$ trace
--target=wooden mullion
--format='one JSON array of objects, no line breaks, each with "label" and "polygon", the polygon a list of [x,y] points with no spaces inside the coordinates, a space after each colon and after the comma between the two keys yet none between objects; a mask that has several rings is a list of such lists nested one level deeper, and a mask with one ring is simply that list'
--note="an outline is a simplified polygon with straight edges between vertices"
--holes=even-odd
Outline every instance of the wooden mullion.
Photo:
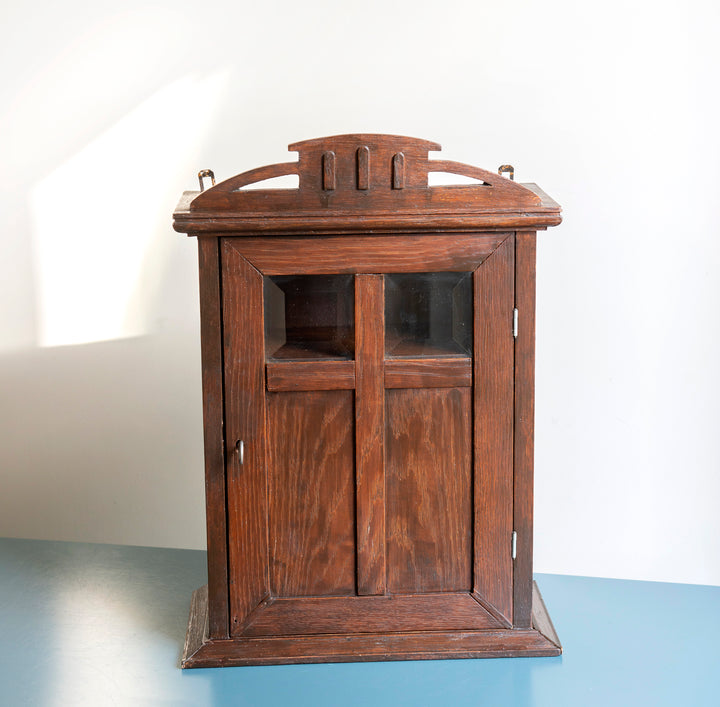
[{"label": "wooden mullion", "polygon": [[360,274],[355,277],[356,395],[356,483],[357,565],[357,592],[361,595],[385,594],[386,588],[384,436],[384,277],[376,274]]}]

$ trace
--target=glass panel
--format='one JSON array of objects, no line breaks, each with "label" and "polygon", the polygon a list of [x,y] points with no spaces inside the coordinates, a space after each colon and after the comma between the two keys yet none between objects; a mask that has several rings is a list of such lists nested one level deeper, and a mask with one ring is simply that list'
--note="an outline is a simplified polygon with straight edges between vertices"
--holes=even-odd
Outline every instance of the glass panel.
[{"label": "glass panel", "polygon": [[415,357],[470,356],[472,351],[472,273],[437,272],[430,273],[390,274],[385,276],[385,335],[386,355],[390,357]]},{"label": "glass panel", "polygon": [[354,354],[354,283],[352,275],[294,275],[264,277],[265,329],[266,359],[351,359]]}]

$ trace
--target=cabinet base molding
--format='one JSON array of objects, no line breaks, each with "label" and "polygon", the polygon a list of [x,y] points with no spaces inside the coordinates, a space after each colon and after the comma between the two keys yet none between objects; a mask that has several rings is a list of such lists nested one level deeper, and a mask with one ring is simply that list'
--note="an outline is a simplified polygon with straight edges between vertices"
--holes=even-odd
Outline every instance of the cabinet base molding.
[{"label": "cabinet base molding", "polygon": [[336,634],[332,635],[215,639],[208,638],[208,598],[207,584],[193,593],[189,621],[181,663],[183,668],[196,668],[305,663],[360,662],[368,661],[559,656],[563,651],[536,583],[533,583],[532,629],[501,629],[470,631],[446,631],[391,633]]}]

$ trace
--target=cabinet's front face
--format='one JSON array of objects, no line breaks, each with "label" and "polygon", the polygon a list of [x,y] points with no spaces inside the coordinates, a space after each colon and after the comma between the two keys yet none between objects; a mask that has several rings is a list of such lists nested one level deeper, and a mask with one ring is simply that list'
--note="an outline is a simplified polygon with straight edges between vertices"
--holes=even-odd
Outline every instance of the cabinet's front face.
[{"label": "cabinet's front face", "polygon": [[512,501],[514,236],[506,233],[389,237],[227,238],[221,248],[225,371],[225,399],[231,635],[246,636],[491,629],[512,624]]}]

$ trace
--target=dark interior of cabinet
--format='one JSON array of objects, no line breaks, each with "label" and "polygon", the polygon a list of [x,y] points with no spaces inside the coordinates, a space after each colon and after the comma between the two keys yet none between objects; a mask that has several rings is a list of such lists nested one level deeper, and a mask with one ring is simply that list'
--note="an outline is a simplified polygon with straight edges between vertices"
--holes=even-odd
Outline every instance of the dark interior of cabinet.
[{"label": "dark interior of cabinet", "polygon": [[459,272],[434,272],[430,273],[409,273],[389,274],[385,276],[385,330],[386,355],[393,358],[426,356],[438,357],[449,356],[471,356],[472,346],[472,282],[471,273]]},{"label": "dark interior of cabinet", "polygon": [[265,342],[266,358],[271,360],[342,359],[352,359],[354,355],[354,283],[352,275],[289,275],[264,277],[265,320]]}]

